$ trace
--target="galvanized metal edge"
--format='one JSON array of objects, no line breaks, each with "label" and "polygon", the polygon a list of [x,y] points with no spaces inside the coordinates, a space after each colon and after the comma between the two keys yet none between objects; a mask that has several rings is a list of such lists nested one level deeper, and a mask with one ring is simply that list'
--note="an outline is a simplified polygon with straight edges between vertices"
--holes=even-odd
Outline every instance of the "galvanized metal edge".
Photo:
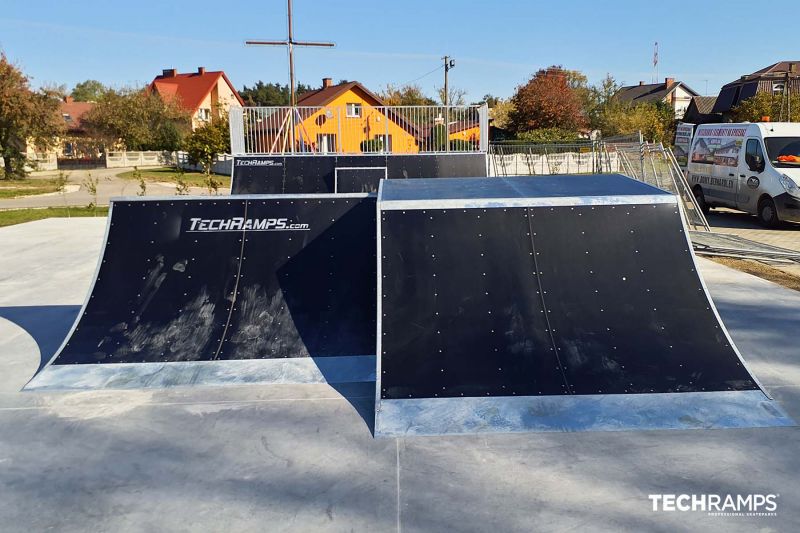
[{"label": "galvanized metal edge", "polygon": [[165,388],[182,386],[256,384],[300,384],[370,382],[375,379],[375,355],[370,355],[265,359],[130,363],[59,365],[50,365],[37,375],[23,388],[27,391]]},{"label": "galvanized metal edge", "polygon": [[307,194],[256,194],[236,195],[214,196],[200,196],[196,195],[186,196],[148,196],[144,197],[134,196],[130,196],[114,197],[110,199],[110,203],[119,202],[155,202],[159,201],[164,202],[198,201],[215,202],[231,202],[243,200],[288,200],[337,199],[357,199],[371,197],[375,197],[376,193],[311,193]]},{"label": "galvanized metal edge", "polygon": [[448,435],[505,432],[560,432],[683,429],[707,429],[796,426],[794,422],[776,402],[768,400],[759,390],[740,391],[604,395],[577,395],[522,397],[473,397],[384,400],[376,416],[375,437],[396,437],[434,435]]},{"label": "galvanized metal edge", "polygon": [[380,200],[382,210],[454,209],[486,208],[547,207],[580,206],[619,205],[662,204],[675,204],[678,200],[672,195],[622,195],[608,196],[556,197],[500,198],[460,199]]}]

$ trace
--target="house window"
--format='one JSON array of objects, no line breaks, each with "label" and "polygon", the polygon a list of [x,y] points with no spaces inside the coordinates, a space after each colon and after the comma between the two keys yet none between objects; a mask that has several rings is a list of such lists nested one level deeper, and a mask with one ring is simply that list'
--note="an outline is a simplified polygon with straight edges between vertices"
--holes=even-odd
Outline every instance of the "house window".
[{"label": "house window", "polygon": [[374,139],[379,139],[381,142],[381,151],[388,153],[392,152],[392,134],[382,134],[380,135],[376,135]]},{"label": "house window", "polygon": [[319,153],[327,153],[336,152],[337,148],[336,143],[336,134],[317,134],[317,145]]},{"label": "house window", "polygon": [[358,103],[346,103],[346,116],[352,118],[360,118],[362,115],[362,104]]},{"label": "house window", "polygon": [[197,116],[198,120],[203,121],[210,121],[211,115],[210,111],[212,111],[208,108],[200,108],[197,113]]},{"label": "house window", "polygon": [[785,82],[780,81],[782,82],[773,82],[772,84],[772,88],[773,94],[783,94],[785,90]]}]

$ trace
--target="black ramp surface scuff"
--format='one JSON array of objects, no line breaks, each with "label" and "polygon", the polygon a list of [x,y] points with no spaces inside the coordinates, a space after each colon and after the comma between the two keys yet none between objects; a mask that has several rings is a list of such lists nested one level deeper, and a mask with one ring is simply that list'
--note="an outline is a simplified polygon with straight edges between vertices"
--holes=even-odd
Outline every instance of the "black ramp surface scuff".
[{"label": "black ramp surface scuff", "polygon": [[744,390],[758,388],[730,344],[715,314],[699,279],[676,205],[672,204],[641,205],[544,207],[530,209],[535,245],[547,312],[572,394],[633,393]]},{"label": "black ramp surface scuff", "polygon": [[[96,284],[73,333],[52,364],[131,363],[373,354],[375,342],[375,197],[340,197],[310,200],[284,199],[167,200],[114,201],[109,232]],[[242,226],[229,225],[236,219]],[[298,228],[307,223],[307,232]]]},{"label": "black ramp surface scuff", "polygon": [[218,349],[227,320],[242,244],[242,232],[190,233],[192,218],[228,218],[245,216],[245,201],[176,201],[118,202],[113,203],[111,224],[98,277],[86,308],[73,334],[54,364],[166,361],[181,361],[212,358]]},{"label": "black ramp surface scuff", "polygon": [[559,395],[567,392],[548,331],[533,262],[526,209],[474,209],[381,211],[382,298],[381,399],[476,396]]},{"label": "black ramp surface scuff", "polygon": [[365,168],[353,167],[336,168],[336,193],[377,193],[380,181],[386,177],[386,167],[367,167]]},{"label": "black ramp surface scuff", "polygon": [[355,355],[375,354],[375,319],[376,315],[375,197],[362,198],[254,200],[248,202],[248,216],[256,218],[288,218],[296,224],[308,224],[308,231],[247,232],[237,296],[228,330],[219,359],[235,359]]}]

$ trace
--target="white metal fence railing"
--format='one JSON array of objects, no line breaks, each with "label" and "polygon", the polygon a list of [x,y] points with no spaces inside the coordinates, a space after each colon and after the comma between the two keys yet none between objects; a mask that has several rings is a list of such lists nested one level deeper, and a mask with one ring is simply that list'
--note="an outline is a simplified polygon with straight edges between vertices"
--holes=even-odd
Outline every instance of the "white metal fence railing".
[{"label": "white metal fence railing", "polygon": [[232,107],[230,113],[231,146],[233,154],[321,154],[398,153],[402,154],[452,152],[485,152],[488,147],[488,108],[484,106],[371,106],[354,103],[340,106],[254,107]]},{"label": "white metal fence railing", "polygon": [[543,175],[562,174],[577,174],[611,172],[618,172],[620,168],[616,155],[609,156],[603,149],[602,143],[595,141],[586,142],[529,144],[510,142],[491,143],[489,149],[489,173],[493,176]]}]

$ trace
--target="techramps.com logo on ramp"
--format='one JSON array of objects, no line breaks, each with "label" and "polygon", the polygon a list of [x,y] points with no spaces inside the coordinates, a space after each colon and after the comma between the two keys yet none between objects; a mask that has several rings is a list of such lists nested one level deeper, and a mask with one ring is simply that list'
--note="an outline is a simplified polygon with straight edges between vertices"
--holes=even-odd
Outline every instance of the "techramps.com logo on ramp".
[{"label": "techramps.com logo on ramp", "polygon": [[220,232],[265,231],[309,231],[309,224],[305,223],[297,223],[292,221],[287,218],[255,218],[234,217],[225,219],[215,219],[193,218],[189,219],[190,224],[187,232],[197,233]]},{"label": "techramps.com logo on ramp", "polygon": [[652,502],[652,512],[703,512],[711,516],[729,517],[733,516],[750,517],[772,517],[777,516],[779,494],[755,494],[649,494],[648,499]]}]

